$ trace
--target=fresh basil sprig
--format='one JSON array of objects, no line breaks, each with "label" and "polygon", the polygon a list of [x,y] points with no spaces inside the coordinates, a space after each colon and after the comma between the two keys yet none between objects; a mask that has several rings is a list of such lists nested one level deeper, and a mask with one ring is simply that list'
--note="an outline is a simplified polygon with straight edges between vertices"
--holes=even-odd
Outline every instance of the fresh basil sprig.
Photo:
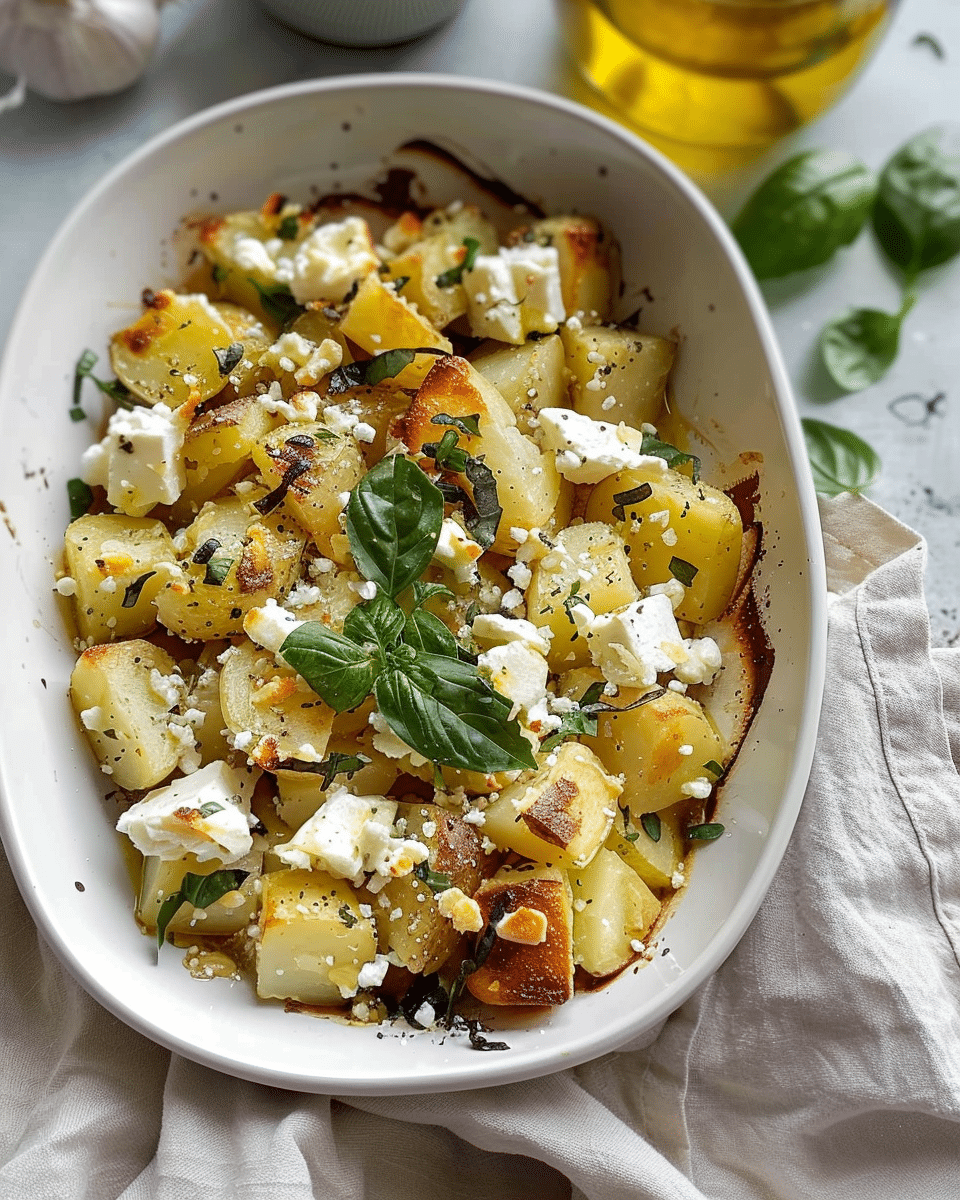
[{"label": "fresh basil sprig", "polygon": [[776,278],[827,262],[840,247],[850,244],[859,233],[870,213],[877,187],[875,175],[857,159],[843,151],[812,149],[797,155],[781,165],[755,191],[731,226],[756,277],[761,280]]},{"label": "fresh basil sprig", "polygon": [[880,459],[872,447],[852,431],[811,418],[802,418],[802,424],[809,458],[812,469],[815,489],[822,494],[837,495],[843,492],[861,492],[875,480],[881,468]]},{"label": "fresh basil sprig", "polygon": [[179,890],[164,899],[159,910],[157,920],[157,936],[158,948],[163,946],[168,926],[184,903],[188,903],[197,908],[207,908],[228,893],[239,888],[250,872],[237,869],[222,869],[207,875],[200,875],[188,872],[183,876]]},{"label": "fresh basil sprig", "polygon": [[366,579],[374,582],[392,599],[418,579],[432,559],[436,547],[443,518],[443,496],[415,463],[399,454],[384,459],[365,475],[351,493],[346,509],[346,525],[352,554],[358,570]]},{"label": "fresh basil sprig", "polygon": [[849,392],[859,391],[881,380],[898,355],[900,333],[903,321],[914,302],[914,297],[907,295],[898,312],[892,314],[876,309],[851,309],[826,325],[820,335],[821,356],[829,374],[838,386]]}]

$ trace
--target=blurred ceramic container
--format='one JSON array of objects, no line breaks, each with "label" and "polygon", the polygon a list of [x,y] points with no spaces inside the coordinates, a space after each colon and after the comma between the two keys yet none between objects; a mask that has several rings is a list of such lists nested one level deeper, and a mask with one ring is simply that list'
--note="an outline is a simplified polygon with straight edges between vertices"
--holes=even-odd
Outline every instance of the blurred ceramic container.
[{"label": "blurred ceramic container", "polygon": [[426,34],[450,18],[462,7],[464,0],[261,0],[262,6],[285,23],[305,34],[322,41],[350,47],[370,47],[397,44]]}]

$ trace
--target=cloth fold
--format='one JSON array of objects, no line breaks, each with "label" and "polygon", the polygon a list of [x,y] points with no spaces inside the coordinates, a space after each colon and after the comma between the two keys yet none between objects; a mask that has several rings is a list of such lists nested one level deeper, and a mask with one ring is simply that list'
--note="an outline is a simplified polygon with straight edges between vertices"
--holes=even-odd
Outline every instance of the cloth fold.
[{"label": "cloth fold", "polygon": [[551,1077],[497,1088],[435,1096],[338,1098],[289,1093],[229,1078],[160,1050],[104,1012],[74,984],[39,940],[4,863],[0,867],[3,1062],[0,1066],[0,1200],[393,1200],[399,1198],[586,1200],[901,1200],[905,1196],[956,1200],[960,1186],[960,650],[931,649],[922,581],[924,546],[918,537],[861,497],[842,496],[821,506],[831,594],[827,687],[814,766],[795,834],[760,912],[728,961],[647,1043]]}]

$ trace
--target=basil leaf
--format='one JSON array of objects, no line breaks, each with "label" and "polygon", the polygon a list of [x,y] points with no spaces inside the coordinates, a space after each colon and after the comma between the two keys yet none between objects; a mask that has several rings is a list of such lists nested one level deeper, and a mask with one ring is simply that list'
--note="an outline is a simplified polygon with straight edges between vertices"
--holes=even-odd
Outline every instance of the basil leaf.
[{"label": "basil leaf", "polygon": [[70,478],[66,484],[71,520],[76,520],[88,512],[93,503],[93,491],[81,478]]},{"label": "basil leaf", "polygon": [[697,483],[700,477],[701,461],[699,457],[682,451],[670,444],[662,441],[654,435],[644,433],[639,453],[659,457],[665,460],[671,468],[675,469],[688,463],[692,463],[692,482]]},{"label": "basil leaf", "polygon": [[402,636],[405,643],[417,650],[448,657],[458,657],[459,647],[455,636],[443,622],[433,614],[421,608],[416,608],[407,619]]},{"label": "basil leaf", "polygon": [[612,514],[616,520],[623,522],[626,518],[626,506],[640,503],[652,496],[652,486],[646,482],[634,488],[614,494],[613,501]]},{"label": "basil leaf", "polygon": [[411,659],[405,661],[399,656],[389,658],[386,670],[376,679],[374,690],[380,711],[395,733],[416,751],[438,764],[485,772],[537,768],[530,745],[516,721],[508,720],[512,703],[494,691],[478,674],[475,667],[451,657],[411,652]]},{"label": "basil leaf", "polygon": [[213,352],[218,364],[218,370],[221,377],[228,376],[243,358],[244,348],[242,343],[234,342],[225,348],[215,348]]},{"label": "basil leaf", "polygon": [[343,712],[355,708],[371,693],[380,663],[352,640],[328,628],[320,622],[306,622],[289,633],[280,648],[280,656],[303,677],[311,688],[336,712]]},{"label": "basil leaf", "polygon": [[79,403],[80,393],[83,379],[89,378],[100,391],[124,407],[132,407],[132,394],[126,386],[117,379],[105,381],[93,376],[92,369],[98,360],[98,356],[88,348],[82,354],[75,367],[73,390],[73,407],[71,411],[72,420],[80,420],[80,416],[74,416],[74,412],[82,413]]},{"label": "basil leaf", "polygon": [[298,217],[294,214],[290,214],[282,219],[277,229],[277,236],[283,240],[294,240],[298,237],[300,223]]},{"label": "basil leaf", "polygon": [[662,834],[662,827],[661,820],[658,813],[654,812],[649,812],[641,814],[640,823],[644,831],[651,840],[656,843],[660,841]]},{"label": "basil leaf", "polygon": [[163,946],[168,926],[184,903],[188,903],[197,908],[207,908],[229,892],[238,889],[250,873],[239,869],[223,869],[204,876],[187,872],[182,879],[180,889],[166,898],[160,906],[157,919],[157,936],[158,948]]},{"label": "basil leaf", "polygon": [[828,495],[836,495],[846,491],[859,492],[865,489],[876,479],[881,467],[879,456],[868,444],[852,431],[811,418],[802,418],[802,423],[816,491]]},{"label": "basil leaf", "polygon": [[143,588],[146,582],[157,573],[154,571],[150,571],[143,574],[131,583],[125,590],[124,596],[121,605],[122,608],[127,609],[135,607],[139,599]]},{"label": "basil leaf", "polygon": [[569,593],[562,603],[567,619],[572,625],[576,626],[576,621],[572,611],[576,606],[587,603],[580,594],[581,586],[581,582],[578,580],[573,584]]},{"label": "basil leaf", "polygon": [[673,556],[669,564],[669,568],[671,575],[681,583],[685,587],[690,587],[698,573],[699,569],[685,560]]},{"label": "basil leaf", "polygon": [[447,890],[453,885],[450,876],[445,873],[432,871],[428,866],[428,862],[422,861],[414,869],[414,875],[427,885],[434,894]]},{"label": "basil leaf", "polygon": [[191,558],[191,562],[197,565],[206,565],[213,557],[216,550],[220,547],[221,543],[217,538],[211,537],[204,542],[195,552]]},{"label": "basil leaf", "polygon": [[222,586],[235,560],[231,558],[222,556],[210,558],[207,562],[203,582],[208,585],[217,586]]},{"label": "basil leaf", "polygon": [[708,770],[718,778],[722,777],[724,773],[724,767],[715,760],[710,760],[703,764],[705,770]]},{"label": "basil leaf", "polygon": [[343,622],[343,635],[362,648],[372,643],[378,647],[381,654],[397,642],[405,623],[405,614],[394,601],[381,592],[373,600],[359,605],[350,610]]},{"label": "basil leaf", "polygon": [[851,309],[825,326],[820,335],[821,356],[828,372],[838,386],[849,392],[860,391],[883,378],[897,356],[902,322],[913,301],[909,296],[900,311],[894,314],[872,309]]},{"label": "basil leaf", "polygon": [[890,158],[881,172],[879,190],[873,214],[874,230],[884,251],[912,279],[918,272],[943,263],[960,253],[960,126],[932,128],[911,139]]},{"label": "basil leaf", "polygon": [[877,186],[874,174],[858,160],[844,151],[815,149],[804,152],[783,163],[754,192],[732,224],[732,230],[758,280],[777,278],[827,262],[840,247],[850,244],[860,232],[870,212]]},{"label": "basil leaf", "polygon": [[351,493],[346,509],[346,527],[355,564],[366,579],[374,581],[392,599],[417,579],[432,559],[438,540],[443,517],[443,496],[423,472],[410,460],[398,455],[384,459],[365,475]]},{"label": "basil leaf", "polygon": [[432,424],[452,426],[461,433],[467,436],[478,436],[480,432],[479,427],[480,414],[475,414],[462,417],[453,416],[445,413],[440,413],[430,419]]},{"label": "basil leaf", "polygon": [[348,904],[344,903],[338,910],[338,917],[347,928],[351,928],[357,924],[357,918],[352,911]]},{"label": "basil leaf", "polygon": [[691,840],[710,841],[718,839],[723,833],[725,829],[723,824],[714,822],[706,823],[689,826],[686,830],[686,837]]},{"label": "basil leaf", "polygon": [[444,288],[455,286],[461,283],[463,274],[473,269],[480,246],[480,241],[472,237],[466,237],[462,244],[466,249],[466,253],[462,262],[438,275],[435,280],[437,287]]},{"label": "basil leaf", "polygon": [[463,473],[470,458],[464,450],[458,446],[459,435],[452,429],[446,432],[439,443],[424,443],[421,448],[423,454],[433,459],[439,469],[457,473]]},{"label": "basil leaf", "polygon": [[327,395],[336,395],[361,386],[374,386],[401,373],[403,369],[411,364],[419,354],[430,354],[443,357],[448,352],[434,347],[422,347],[420,348],[399,348],[391,349],[375,355],[371,359],[345,365],[337,368],[332,372],[329,378]]},{"label": "basil leaf", "polygon": [[305,307],[297,303],[289,287],[285,284],[270,285],[265,287],[252,277],[248,276],[248,280],[256,290],[262,307],[267,316],[282,327],[287,326],[306,311]]},{"label": "basil leaf", "polygon": [[329,788],[338,774],[345,774],[349,780],[353,775],[371,762],[370,758],[363,754],[350,755],[335,751],[320,763],[318,771],[320,787],[324,790]]},{"label": "basil leaf", "polygon": [[429,599],[437,597],[450,600],[455,599],[454,593],[446,586],[438,583],[416,580],[413,585],[414,603],[418,607],[426,603]]},{"label": "basil leaf", "polygon": [[493,545],[503,512],[499,503],[496,480],[490,468],[486,466],[483,456],[468,457],[464,473],[472,486],[473,500],[464,502],[464,518],[468,531],[476,542],[485,550]]}]

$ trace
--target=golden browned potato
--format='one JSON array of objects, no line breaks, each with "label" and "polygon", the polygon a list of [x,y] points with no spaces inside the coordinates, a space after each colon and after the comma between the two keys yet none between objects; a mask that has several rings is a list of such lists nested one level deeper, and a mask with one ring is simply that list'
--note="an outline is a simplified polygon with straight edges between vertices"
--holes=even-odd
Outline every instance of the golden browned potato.
[{"label": "golden browned potato", "polygon": [[528,241],[541,245],[555,246],[558,251],[562,293],[567,316],[576,315],[585,323],[599,324],[610,320],[614,301],[620,280],[620,256],[617,244],[594,218],[584,216],[562,215],[542,219],[511,233],[509,241],[515,245]]}]

